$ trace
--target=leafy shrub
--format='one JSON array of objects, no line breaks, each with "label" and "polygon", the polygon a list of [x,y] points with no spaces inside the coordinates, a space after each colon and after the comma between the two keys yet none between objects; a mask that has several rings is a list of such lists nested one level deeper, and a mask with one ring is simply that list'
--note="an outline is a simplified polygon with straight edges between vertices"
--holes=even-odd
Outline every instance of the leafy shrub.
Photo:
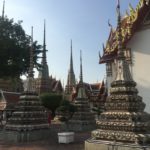
[{"label": "leafy shrub", "polygon": [[43,105],[48,109],[52,111],[52,117],[56,116],[55,115],[55,111],[60,105],[61,100],[62,102],[62,95],[58,94],[50,93],[45,93],[40,96],[40,97]]}]

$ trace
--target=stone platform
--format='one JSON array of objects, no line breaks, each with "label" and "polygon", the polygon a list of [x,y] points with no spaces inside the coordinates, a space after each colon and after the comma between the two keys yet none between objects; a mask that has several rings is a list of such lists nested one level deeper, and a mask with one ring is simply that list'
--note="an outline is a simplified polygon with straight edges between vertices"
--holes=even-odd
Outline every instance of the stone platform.
[{"label": "stone platform", "polygon": [[85,142],[85,150],[150,150],[150,145],[145,145],[145,146],[137,144],[126,143],[125,145],[125,143],[117,142],[106,141],[100,140],[87,139]]},{"label": "stone platform", "polygon": [[25,131],[4,131],[6,130],[1,131],[1,139],[5,141],[16,143],[24,142],[28,142],[40,140],[47,139],[50,135],[50,129],[41,129],[41,130]]}]

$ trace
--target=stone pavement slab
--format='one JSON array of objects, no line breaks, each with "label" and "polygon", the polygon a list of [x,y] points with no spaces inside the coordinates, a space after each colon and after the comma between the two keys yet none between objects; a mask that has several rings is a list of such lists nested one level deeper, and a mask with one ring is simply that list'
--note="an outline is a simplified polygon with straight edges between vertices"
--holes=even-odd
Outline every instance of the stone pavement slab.
[{"label": "stone pavement slab", "polygon": [[73,143],[67,144],[60,144],[58,143],[58,139],[54,137],[50,137],[49,139],[43,141],[39,141],[28,143],[22,143],[18,144],[3,142],[5,141],[0,141],[0,150],[84,150],[84,141],[90,137],[90,132],[86,132],[82,133],[75,133],[75,141]]}]

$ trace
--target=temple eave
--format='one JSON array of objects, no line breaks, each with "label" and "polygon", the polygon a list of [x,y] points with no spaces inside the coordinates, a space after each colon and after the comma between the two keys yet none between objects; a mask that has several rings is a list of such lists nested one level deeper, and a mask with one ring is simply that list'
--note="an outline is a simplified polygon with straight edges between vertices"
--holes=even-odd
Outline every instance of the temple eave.
[{"label": "temple eave", "polygon": [[99,63],[99,64],[108,63],[106,62],[111,62],[115,59],[117,58],[117,53],[115,52],[111,52],[113,53],[108,53],[110,54],[106,53],[100,58]]}]

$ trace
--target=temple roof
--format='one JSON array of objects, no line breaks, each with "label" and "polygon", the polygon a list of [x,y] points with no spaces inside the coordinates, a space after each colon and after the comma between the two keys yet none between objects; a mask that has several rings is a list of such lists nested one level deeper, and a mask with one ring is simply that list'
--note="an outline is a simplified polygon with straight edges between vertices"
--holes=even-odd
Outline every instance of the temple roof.
[{"label": "temple roof", "polygon": [[[97,100],[95,101],[101,100],[102,96],[106,96],[107,95],[107,91],[106,86],[103,80],[102,82],[96,83],[90,83],[92,84],[86,83],[84,81],[83,85],[84,85],[87,96],[90,100],[91,101]],[[72,94],[73,99],[77,97],[77,93],[79,88],[79,84],[78,83],[75,89],[74,87],[74,90]],[[97,99],[92,99],[95,97]]]},{"label": "temple roof", "polygon": [[0,98],[1,96],[0,101],[0,110],[8,109],[6,110],[10,109],[13,109],[16,104],[18,103],[19,99],[20,93],[13,92],[9,92],[3,91],[1,89],[0,94]]},{"label": "temple roof", "polygon": [[[138,4],[135,9],[130,5],[129,6],[130,10],[130,14],[126,13],[126,15],[121,19],[121,23],[122,37],[123,47],[127,46],[126,45],[137,31],[140,30],[143,25],[148,25],[149,21],[147,21],[147,17],[149,17],[150,9],[150,1],[146,0],[140,0]],[[111,61],[115,59],[117,55],[118,47],[117,48],[118,43],[117,39],[118,33],[118,28],[115,29],[111,28],[109,36],[105,47],[103,47],[103,54],[102,58],[100,55],[99,58],[100,58],[99,63],[105,63]]]}]

